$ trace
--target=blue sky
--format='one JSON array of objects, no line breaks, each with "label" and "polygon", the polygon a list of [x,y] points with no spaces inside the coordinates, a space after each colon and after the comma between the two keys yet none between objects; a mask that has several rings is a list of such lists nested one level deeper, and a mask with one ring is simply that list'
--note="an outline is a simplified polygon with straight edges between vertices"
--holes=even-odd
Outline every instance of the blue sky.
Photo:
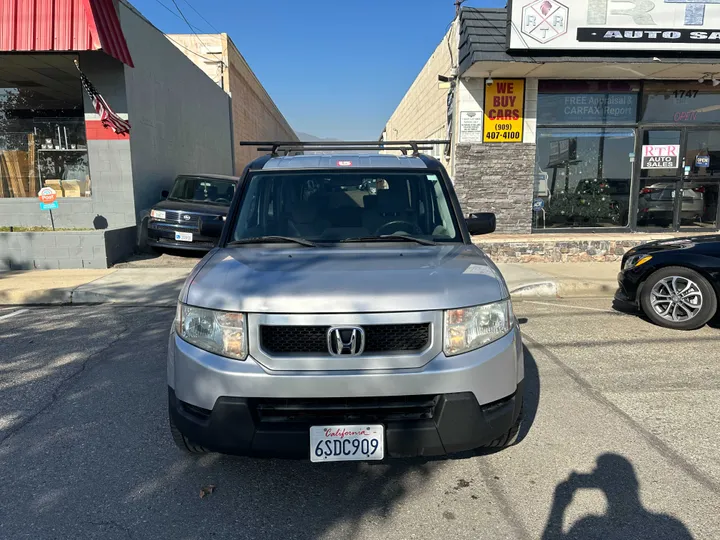
[{"label": "blue sky", "polygon": [[[454,0],[273,0],[174,0],[190,22],[204,32],[227,32],[293,128],[316,136],[355,140],[378,138],[387,120],[441,39],[454,14]],[[165,33],[186,33],[190,30],[183,20],[161,5],[175,11],[172,0],[129,0],[150,20]],[[465,5],[475,7],[505,7],[506,0],[469,0]]]}]

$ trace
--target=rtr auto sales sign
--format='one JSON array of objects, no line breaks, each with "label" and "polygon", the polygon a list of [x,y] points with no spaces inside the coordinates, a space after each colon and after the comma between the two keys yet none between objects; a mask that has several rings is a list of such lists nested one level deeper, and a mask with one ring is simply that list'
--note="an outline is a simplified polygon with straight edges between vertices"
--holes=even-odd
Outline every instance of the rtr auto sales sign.
[{"label": "rtr auto sales sign", "polygon": [[537,49],[582,50],[685,51],[720,51],[720,0],[562,0],[512,0],[510,9],[511,15],[510,49],[519,50]]}]

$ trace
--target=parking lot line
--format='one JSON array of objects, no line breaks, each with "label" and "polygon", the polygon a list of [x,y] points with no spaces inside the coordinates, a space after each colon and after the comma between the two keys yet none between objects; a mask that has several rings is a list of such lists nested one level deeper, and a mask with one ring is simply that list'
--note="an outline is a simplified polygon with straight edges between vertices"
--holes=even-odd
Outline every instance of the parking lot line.
[{"label": "parking lot line", "polygon": [[6,319],[14,316],[29,311],[29,309],[23,309],[13,312],[0,316],[0,320]]}]

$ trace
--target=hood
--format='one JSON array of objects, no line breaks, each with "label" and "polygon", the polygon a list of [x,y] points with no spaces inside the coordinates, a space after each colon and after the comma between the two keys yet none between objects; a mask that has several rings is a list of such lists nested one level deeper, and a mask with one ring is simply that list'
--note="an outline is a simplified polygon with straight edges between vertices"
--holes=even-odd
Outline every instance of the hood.
[{"label": "hood", "polygon": [[509,297],[505,283],[496,267],[477,247],[469,245],[435,246],[395,245],[391,247],[363,247],[301,248],[245,246],[219,249],[186,285],[186,302],[191,305],[215,309],[256,313],[337,313],[427,311],[462,307],[498,301]]},{"label": "hood", "polygon": [[200,202],[187,202],[181,201],[163,200],[152,207],[156,210],[167,210],[193,212],[211,215],[226,216],[230,206],[221,206],[213,204],[209,204]]},{"label": "hood", "polygon": [[699,247],[701,248],[713,243],[720,243],[720,235],[706,235],[702,236],[667,239],[650,242],[633,248],[627,255],[646,253],[655,253],[663,251],[671,251]]}]

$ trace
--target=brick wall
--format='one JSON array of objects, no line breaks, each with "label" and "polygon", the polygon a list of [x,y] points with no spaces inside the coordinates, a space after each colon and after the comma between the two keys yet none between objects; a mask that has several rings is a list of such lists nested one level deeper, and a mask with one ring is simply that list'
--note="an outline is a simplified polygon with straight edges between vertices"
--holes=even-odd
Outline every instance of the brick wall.
[{"label": "brick wall", "polygon": [[455,172],[454,185],[464,213],[481,212],[495,212],[497,219],[497,232],[516,233],[530,233],[532,221],[533,177],[536,148],[534,144],[513,143],[511,144],[457,144],[455,152]]},{"label": "brick wall", "polygon": [[[453,25],[436,49],[417,77],[388,121],[385,130],[385,137],[386,141],[401,140],[445,139],[447,135],[447,105],[448,89],[438,88],[438,75],[450,76],[452,64],[448,44],[457,53],[455,25]],[[444,164],[448,165],[449,161],[445,159]]]},{"label": "brick wall", "polygon": [[240,147],[239,141],[286,140],[297,141],[297,136],[230,38],[224,34],[201,34],[197,36],[184,34],[168,34],[168,39],[172,43],[230,95],[232,100],[231,104],[233,131],[235,172],[239,175],[247,164],[260,155],[254,147]]}]

